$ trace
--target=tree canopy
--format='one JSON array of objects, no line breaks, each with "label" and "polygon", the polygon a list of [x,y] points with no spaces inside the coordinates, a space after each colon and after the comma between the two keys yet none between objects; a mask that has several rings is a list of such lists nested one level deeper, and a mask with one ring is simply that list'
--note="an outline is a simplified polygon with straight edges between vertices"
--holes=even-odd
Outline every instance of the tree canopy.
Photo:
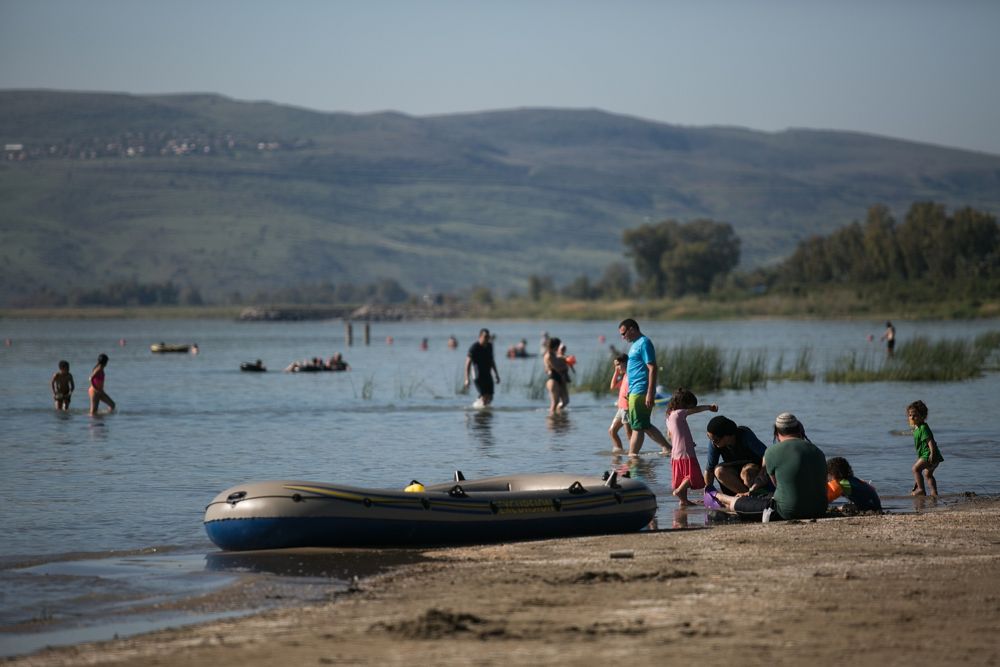
[{"label": "tree canopy", "polygon": [[949,215],[944,206],[933,202],[920,202],[912,205],[901,224],[897,225],[886,206],[876,205],[869,208],[864,224],[856,221],[826,237],[815,236],[801,242],[792,255],[778,267],[777,283],[788,285],[799,283],[812,284],[834,283],[855,284],[891,281],[966,281],[972,279],[1000,278],[1000,229],[994,216],[966,207]]},{"label": "tree canopy", "polygon": [[729,273],[738,265],[740,257],[740,241],[730,224],[699,219],[686,223],[668,220],[655,224],[644,225],[624,232],[623,239],[627,256],[632,258],[641,283],[640,291],[655,297],[671,296],[676,297],[692,293],[703,294],[709,291],[714,280]]}]

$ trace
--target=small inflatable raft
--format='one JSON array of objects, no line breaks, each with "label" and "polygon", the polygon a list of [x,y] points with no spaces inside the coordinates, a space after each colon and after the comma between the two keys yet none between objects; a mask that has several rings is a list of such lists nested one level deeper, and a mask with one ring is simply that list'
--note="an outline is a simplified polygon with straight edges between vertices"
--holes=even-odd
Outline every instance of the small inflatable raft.
[{"label": "small inflatable raft", "polygon": [[604,478],[554,474],[515,475],[466,481],[457,470],[454,482],[424,487],[415,481],[406,490],[370,489],[334,484],[299,481],[271,481],[243,484],[223,491],[206,508],[204,523],[209,538],[224,551],[302,547],[421,546],[548,538],[578,535],[635,532],[649,524],[656,512],[655,496],[643,482],[606,473]]},{"label": "small inflatable raft", "polygon": [[162,342],[149,345],[151,353],[187,353],[191,351],[194,346],[189,344],[172,344]]}]

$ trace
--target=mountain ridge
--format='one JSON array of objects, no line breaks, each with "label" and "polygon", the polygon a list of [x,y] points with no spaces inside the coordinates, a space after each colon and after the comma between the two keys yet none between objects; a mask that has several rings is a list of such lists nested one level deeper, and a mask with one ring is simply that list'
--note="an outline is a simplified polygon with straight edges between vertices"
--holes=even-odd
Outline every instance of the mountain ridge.
[{"label": "mountain ridge", "polygon": [[521,289],[533,273],[564,282],[584,273],[595,280],[609,263],[624,260],[621,232],[647,222],[708,218],[732,224],[743,243],[744,267],[777,261],[810,235],[827,233],[864,216],[867,206],[883,202],[901,219],[912,202],[934,200],[954,208],[968,205],[995,214],[1000,210],[1000,156],[859,133],[797,128],[769,134],[744,128],[676,126],[592,109],[525,108],[416,117],[394,112],[367,114],[326,113],[267,102],[244,102],[214,94],[136,95],[55,91],[0,91],[0,145],[6,146],[0,176],[0,302],[46,289],[95,288],[116,280],[169,281],[197,288],[211,300],[310,282],[368,282],[391,277],[413,291],[453,291],[479,284],[500,290]]}]

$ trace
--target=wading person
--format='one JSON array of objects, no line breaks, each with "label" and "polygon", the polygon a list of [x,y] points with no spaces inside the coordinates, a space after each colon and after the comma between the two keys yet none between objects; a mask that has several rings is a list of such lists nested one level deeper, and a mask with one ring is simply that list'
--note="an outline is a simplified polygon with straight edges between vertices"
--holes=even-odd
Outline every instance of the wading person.
[{"label": "wading person", "polygon": [[90,386],[88,391],[90,399],[90,415],[96,415],[101,401],[108,405],[111,411],[115,410],[116,404],[104,390],[105,378],[105,369],[109,359],[107,355],[102,353],[99,356],[96,364],[90,375]]},{"label": "wading person", "polygon": [[478,340],[470,346],[465,364],[464,385],[467,389],[470,383],[470,370],[474,365],[476,372],[475,383],[479,396],[475,406],[482,407],[490,405],[494,394],[494,376],[496,385],[500,383],[499,373],[496,368],[489,329],[482,328],[479,334]]},{"label": "wading person", "polygon": [[670,446],[658,428],[651,423],[651,415],[655,400],[655,391],[657,376],[657,367],[654,347],[650,339],[641,333],[638,323],[633,319],[624,319],[619,326],[619,332],[622,338],[631,344],[628,354],[627,371],[629,386],[629,420],[632,430],[629,449],[629,457],[637,456],[647,434],[660,446],[663,454],[670,453]]}]

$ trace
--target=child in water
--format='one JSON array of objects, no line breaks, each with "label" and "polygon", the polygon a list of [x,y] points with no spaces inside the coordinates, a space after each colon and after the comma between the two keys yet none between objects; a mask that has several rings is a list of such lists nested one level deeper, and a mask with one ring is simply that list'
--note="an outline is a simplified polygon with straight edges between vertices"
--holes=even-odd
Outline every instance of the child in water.
[{"label": "child in water", "polygon": [[613,361],[613,372],[610,385],[612,391],[618,390],[618,396],[615,415],[608,431],[613,444],[612,454],[620,454],[624,452],[623,444],[618,433],[624,425],[627,439],[631,440],[632,430],[628,418],[628,381],[626,369],[628,357],[626,354],[618,354]]},{"label": "child in water", "polygon": [[910,495],[927,495],[925,480],[930,486],[932,496],[938,496],[938,491],[934,472],[943,458],[929,426],[926,422],[928,408],[922,401],[918,400],[910,404],[907,408],[907,416],[910,425],[913,429],[914,443],[918,457],[912,468],[915,483]]},{"label": "child in water", "polygon": [[75,390],[75,383],[72,375],[69,371],[70,366],[67,361],[63,360],[58,362],[58,370],[52,377],[50,383],[56,410],[67,411],[69,410],[72,392]]},{"label": "child in water", "polygon": [[680,506],[689,506],[695,504],[686,498],[689,489],[697,490],[704,488],[704,479],[695,450],[695,443],[687,422],[688,415],[708,410],[718,412],[717,404],[705,405],[698,405],[696,396],[690,390],[679,388],[672,396],[668,405],[666,423],[669,439],[671,440],[672,494],[677,497]]},{"label": "child in water", "polygon": [[107,404],[112,412],[114,411],[116,406],[114,401],[104,392],[105,374],[105,368],[109,360],[107,354],[100,354],[97,362],[90,376],[90,386],[88,391],[90,398],[90,415],[97,415],[99,406],[102,401]]},{"label": "child in water", "polygon": [[880,499],[874,487],[856,477],[848,461],[841,457],[834,457],[827,460],[827,471],[828,475],[827,498],[829,503],[842,495],[859,510],[882,512]]}]

